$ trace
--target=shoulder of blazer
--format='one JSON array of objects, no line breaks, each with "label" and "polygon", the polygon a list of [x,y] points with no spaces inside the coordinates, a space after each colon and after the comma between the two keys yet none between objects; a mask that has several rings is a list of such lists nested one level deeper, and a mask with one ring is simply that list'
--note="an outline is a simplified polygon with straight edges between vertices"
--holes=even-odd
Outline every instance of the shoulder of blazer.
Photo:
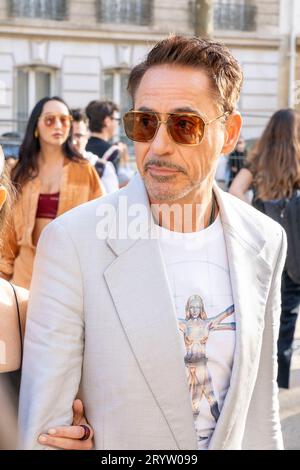
[{"label": "shoulder of blazer", "polygon": [[268,216],[256,209],[251,205],[228,193],[223,192],[222,196],[224,203],[232,208],[236,212],[240,219],[244,220],[252,231],[263,231],[263,233],[268,233],[281,232],[282,228],[279,224]]},{"label": "shoulder of blazer", "polygon": [[85,229],[94,228],[98,221],[102,213],[109,208],[113,210],[118,207],[119,194],[120,190],[113,193],[108,194],[82,204],[72,209],[61,215],[51,222],[51,225],[57,224],[62,225],[69,231],[77,230],[79,229],[82,233],[82,228],[85,227],[87,228]]},{"label": "shoulder of blazer", "polygon": [[224,207],[226,207],[226,219],[224,223],[229,227],[229,230],[234,231],[236,238],[242,240],[249,245],[254,246],[255,244],[260,245],[263,249],[262,255],[269,263],[273,264],[274,256],[275,256],[277,260],[278,251],[282,244],[285,244],[285,233],[281,225],[249,204],[228,193],[222,192],[221,196]]}]

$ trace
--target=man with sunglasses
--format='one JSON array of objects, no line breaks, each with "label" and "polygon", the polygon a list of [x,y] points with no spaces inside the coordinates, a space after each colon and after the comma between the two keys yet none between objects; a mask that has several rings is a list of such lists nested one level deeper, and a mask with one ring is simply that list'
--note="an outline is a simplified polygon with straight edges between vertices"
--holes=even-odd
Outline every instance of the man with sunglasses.
[{"label": "man with sunglasses", "polygon": [[[61,422],[70,423],[72,399],[78,392],[84,403],[88,420],[95,430],[95,448],[101,449],[279,449],[283,446],[279,420],[276,378],[276,348],[280,311],[280,279],[285,257],[286,241],[281,227],[252,208],[219,189],[213,180],[219,156],[231,152],[237,142],[243,120],[236,108],[242,83],[242,72],[237,61],[225,46],[205,39],[171,36],[155,45],[142,63],[134,67],[129,77],[128,88],[134,108],[123,116],[126,135],[134,141],[138,173],[125,189],[70,212],[51,224],[40,243],[32,287],[29,321],[26,338],[20,421],[24,448],[39,448],[34,438],[40,431]],[[205,308],[205,329],[198,319],[199,302],[192,304],[191,299],[200,299]],[[50,332],[54,338],[50,346],[40,339]],[[188,319],[188,335],[181,326],[184,318]]]}]

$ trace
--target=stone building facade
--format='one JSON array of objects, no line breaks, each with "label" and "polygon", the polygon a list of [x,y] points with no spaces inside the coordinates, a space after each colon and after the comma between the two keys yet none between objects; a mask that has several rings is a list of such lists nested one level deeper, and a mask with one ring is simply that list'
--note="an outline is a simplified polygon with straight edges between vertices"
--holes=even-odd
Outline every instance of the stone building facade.
[{"label": "stone building facade", "polygon": [[[43,96],[57,94],[63,97],[71,107],[85,107],[89,100],[106,97],[112,99],[121,105],[122,112],[130,106],[126,91],[126,83],[129,69],[143,58],[151,45],[171,32],[193,34],[195,26],[195,0],[0,0],[0,133],[15,130],[22,131],[29,113],[36,101]],[[244,116],[244,134],[248,139],[258,138],[268,118],[284,100],[282,82],[286,83],[286,77],[281,71],[282,56],[286,54],[282,46],[283,27],[280,19],[282,4],[291,0],[214,0],[215,37],[228,45],[240,61],[245,73],[245,83],[239,106]]]}]

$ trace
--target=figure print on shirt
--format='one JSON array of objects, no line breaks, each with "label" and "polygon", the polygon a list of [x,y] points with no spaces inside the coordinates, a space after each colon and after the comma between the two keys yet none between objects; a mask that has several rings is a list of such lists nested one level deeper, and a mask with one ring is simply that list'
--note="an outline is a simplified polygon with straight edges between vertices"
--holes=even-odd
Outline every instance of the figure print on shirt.
[{"label": "figure print on shirt", "polygon": [[208,318],[204,306],[202,298],[198,295],[191,295],[186,302],[185,315],[185,319],[178,318],[179,329],[183,333],[186,352],[184,359],[187,370],[189,390],[192,404],[193,413],[195,417],[199,414],[200,403],[203,397],[208,401],[213,418],[217,421],[220,414],[218,403],[214,392],[213,381],[209,369],[209,365],[206,353],[206,345],[210,334],[217,331],[228,330],[235,330],[236,326],[235,322],[227,323],[220,323],[226,318],[234,313],[234,305],[232,305],[218,315]]}]

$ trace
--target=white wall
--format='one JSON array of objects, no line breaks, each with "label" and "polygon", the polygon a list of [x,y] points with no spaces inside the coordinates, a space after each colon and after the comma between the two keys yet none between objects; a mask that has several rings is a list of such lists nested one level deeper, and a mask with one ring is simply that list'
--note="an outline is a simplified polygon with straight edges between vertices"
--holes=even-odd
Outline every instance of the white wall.
[{"label": "white wall", "polygon": [[[280,30],[281,34],[289,34],[291,31],[291,25],[292,19],[294,22],[296,35],[300,35],[300,0],[281,0],[280,7]],[[294,13],[293,10],[293,3],[294,5]]]},{"label": "white wall", "polygon": [[[144,57],[147,51],[147,46],[122,43],[122,44],[92,41],[84,42],[77,41],[41,40],[12,39],[7,37],[0,40],[0,119],[13,119],[16,115],[16,88],[15,77],[17,67],[27,65],[41,65],[53,68],[56,72],[56,86],[54,92],[61,95],[71,107],[85,107],[90,100],[103,97],[103,93],[101,77],[102,71],[107,68],[126,67],[130,68]],[[0,122],[0,134],[11,129],[7,124]]]},{"label": "white wall", "polygon": [[242,114],[244,123],[243,128],[243,134],[247,139],[251,139],[259,137],[269,118],[278,108],[278,90],[279,54],[277,49],[231,49],[239,61],[244,71],[244,82],[242,94],[239,104],[239,108]]}]

